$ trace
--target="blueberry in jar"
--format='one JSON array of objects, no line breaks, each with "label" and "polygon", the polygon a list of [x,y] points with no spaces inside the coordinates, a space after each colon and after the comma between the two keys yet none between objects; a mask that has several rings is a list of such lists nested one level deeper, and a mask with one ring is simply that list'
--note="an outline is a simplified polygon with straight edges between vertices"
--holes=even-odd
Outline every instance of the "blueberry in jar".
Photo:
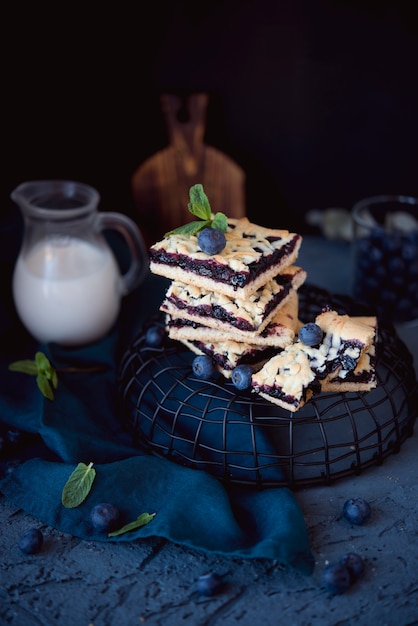
[{"label": "blueberry in jar", "polygon": [[201,250],[205,253],[209,255],[215,255],[220,253],[225,247],[226,243],[226,239],[225,235],[221,230],[214,228],[209,227],[201,230],[198,234],[198,243]]},{"label": "blueberry in jar", "polygon": [[[384,320],[405,321],[416,317],[418,306],[418,292],[413,272],[413,268],[418,256],[417,240],[413,233],[408,234],[394,231],[388,232],[382,229],[376,229],[367,237],[357,242],[358,264],[355,293],[356,297],[369,303]],[[409,285],[414,285],[414,294],[408,294]],[[408,306],[405,306],[405,296],[409,301]]]},{"label": "blueberry in jar", "polygon": [[195,376],[204,380],[208,380],[214,376],[215,372],[215,367],[213,362],[211,358],[207,355],[199,355],[194,358],[192,365],[192,369]]},{"label": "blueberry in jar", "polygon": [[301,342],[311,347],[317,346],[321,343],[323,336],[323,332],[321,328],[315,323],[311,322],[303,325],[300,329],[298,335]]},{"label": "blueberry in jar", "polygon": [[43,544],[43,534],[39,529],[35,528],[31,528],[22,535],[19,541],[19,549],[26,554],[34,554],[38,553],[41,549]]},{"label": "blueberry in jar", "polygon": [[120,513],[117,507],[110,503],[99,503],[92,508],[90,515],[90,520],[94,528],[102,532],[110,532],[116,529],[120,518]]}]

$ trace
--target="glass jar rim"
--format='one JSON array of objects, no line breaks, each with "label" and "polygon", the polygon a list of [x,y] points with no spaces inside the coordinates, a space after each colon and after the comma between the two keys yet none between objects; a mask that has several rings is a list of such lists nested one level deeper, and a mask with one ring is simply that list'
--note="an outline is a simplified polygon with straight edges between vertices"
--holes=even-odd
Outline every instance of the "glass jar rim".
[{"label": "glass jar rim", "polygon": [[363,217],[362,212],[369,207],[373,205],[389,203],[398,203],[401,205],[418,206],[418,197],[406,195],[396,195],[383,194],[379,195],[367,197],[355,203],[351,209],[352,218],[359,226],[370,227],[368,220]]}]

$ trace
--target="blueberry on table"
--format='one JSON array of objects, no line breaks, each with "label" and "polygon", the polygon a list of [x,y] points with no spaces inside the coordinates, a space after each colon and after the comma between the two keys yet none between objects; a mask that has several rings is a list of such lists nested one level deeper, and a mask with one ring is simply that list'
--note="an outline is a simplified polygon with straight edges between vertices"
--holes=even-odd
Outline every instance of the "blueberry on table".
[{"label": "blueberry on table", "polygon": [[339,560],[340,564],[348,568],[350,575],[351,579],[351,583],[353,583],[363,576],[365,569],[365,563],[362,557],[356,553],[352,552],[348,552]]},{"label": "blueberry on table", "polygon": [[201,230],[198,234],[198,244],[201,250],[205,253],[209,255],[214,255],[219,253],[225,248],[226,242],[226,238],[224,234],[221,230],[214,228],[209,227]]},{"label": "blueberry on table", "polygon": [[251,386],[251,382],[253,371],[252,367],[246,364],[242,364],[235,367],[233,371],[231,376],[231,380],[236,389],[241,391],[247,389]]},{"label": "blueberry on table", "polygon": [[323,332],[321,328],[315,323],[311,322],[303,325],[300,329],[298,335],[300,341],[306,345],[313,347],[318,345],[322,340],[323,336]]},{"label": "blueberry on table", "polygon": [[19,541],[19,549],[26,554],[34,554],[38,553],[41,549],[43,544],[43,534],[39,529],[35,528],[31,528],[22,535]]},{"label": "blueberry on table", "polygon": [[196,583],[196,590],[198,594],[206,596],[212,596],[217,594],[221,591],[223,586],[223,582],[222,577],[218,574],[214,572],[209,572],[199,577]]},{"label": "blueberry on table", "polygon": [[204,380],[208,380],[214,376],[215,372],[215,367],[211,358],[207,355],[199,355],[194,358],[192,365],[192,369],[195,376]]},{"label": "blueberry on table", "polygon": [[102,532],[110,532],[116,529],[120,518],[120,513],[117,507],[110,503],[99,503],[92,508],[90,515],[90,520],[94,528]]},{"label": "blueberry on table", "polygon": [[322,583],[326,591],[334,595],[339,595],[345,593],[351,585],[351,578],[349,570],[347,566],[341,563],[331,563],[324,568],[322,575]]},{"label": "blueberry on table", "polygon": [[371,515],[372,510],[370,504],[364,499],[360,497],[356,498],[351,498],[346,501],[343,506],[343,517],[348,521],[353,524],[359,525],[363,524],[368,521]]}]

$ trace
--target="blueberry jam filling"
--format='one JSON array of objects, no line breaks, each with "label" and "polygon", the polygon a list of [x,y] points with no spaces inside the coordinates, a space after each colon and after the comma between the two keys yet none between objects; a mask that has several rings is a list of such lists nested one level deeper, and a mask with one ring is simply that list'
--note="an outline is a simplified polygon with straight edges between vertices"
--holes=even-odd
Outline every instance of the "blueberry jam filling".
[{"label": "blueberry jam filling", "polygon": [[349,355],[343,354],[340,358],[341,366],[343,370],[348,372],[354,370],[357,364],[357,360]]},{"label": "blueberry jam filling", "polygon": [[[265,349],[260,351],[254,350],[249,351],[239,359],[239,364],[245,364],[252,365],[264,360],[268,359],[274,355],[275,351],[273,347],[268,347]],[[235,365],[231,365],[226,355],[214,352],[207,347],[207,345],[202,342],[196,341],[191,342],[199,349],[207,355],[212,357],[213,361],[227,371],[232,371],[235,367]]]},{"label": "blueberry jam filling", "polygon": [[202,326],[203,325],[194,321],[180,318],[176,318],[174,319],[170,319],[168,322],[168,326],[172,328],[177,328],[190,327],[194,329],[201,328]]},{"label": "blueberry jam filling", "polygon": [[233,316],[224,309],[218,305],[208,306],[210,305],[189,306],[181,299],[173,295],[166,298],[168,301],[181,310],[186,310],[189,314],[198,316],[204,318],[212,319],[214,318],[220,321],[225,322],[241,330],[247,331],[251,331],[255,330],[254,325],[250,324],[247,320]]},{"label": "blueberry jam filling", "polygon": [[[370,356],[369,358],[370,364],[370,369],[365,369],[357,373],[353,369],[348,371],[342,371],[343,374],[346,374],[343,379],[348,382],[364,383],[366,384],[370,383],[373,379],[376,366],[376,360],[375,356]],[[336,384],[341,381],[341,372],[338,378],[329,381]]]},{"label": "blueberry jam filling", "polygon": [[328,349],[327,353],[321,358],[314,354],[309,356],[311,368],[320,379],[325,378],[329,373],[333,372],[341,366],[341,369],[345,374],[354,370],[356,366],[363,347],[358,341],[346,341],[338,340],[331,335],[326,338]]},{"label": "blueberry jam filling", "polygon": [[[373,375],[371,371],[363,370],[361,373],[357,374],[350,373],[344,380],[348,382],[354,382],[359,384],[362,383],[367,384],[371,382],[373,378]],[[341,383],[341,379],[337,377],[337,378],[330,380],[329,383],[337,385]]]},{"label": "blueberry jam filling", "polygon": [[156,250],[151,248],[149,252],[151,262],[172,266],[194,273],[200,276],[206,276],[218,282],[231,284],[236,290],[252,282],[268,268],[278,263],[284,255],[287,255],[293,252],[298,241],[298,237],[294,237],[291,241],[287,243],[279,249],[273,251],[270,255],[262,256],[257,260],[248,265],[248,271],[239,272],[232,270],[229,266],[218,263],[212,259],[191,259],[189,256],[175,253],[170,253],[162,249]]}]

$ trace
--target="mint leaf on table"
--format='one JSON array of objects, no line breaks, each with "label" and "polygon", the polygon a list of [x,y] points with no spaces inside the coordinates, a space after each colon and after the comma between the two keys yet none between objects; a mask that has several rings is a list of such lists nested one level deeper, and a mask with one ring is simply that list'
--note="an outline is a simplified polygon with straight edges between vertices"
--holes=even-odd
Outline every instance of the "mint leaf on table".
[{"label": "mint leaf on table", "polygon": [[63,488],[62,495],[62,504],[67,508],[74,508],[80,505],[85,500],[91,489],[96,475],[96,471],[93,467],[93,462],[88,465],[80,462],[71,474]]},{"label": "mint leaf on table", "polygon": [[196,234],[205,228],[210,227],[226,232],[227,228],[227,217],[222,213],[217,211],[212,220],[212,213],[209,201],[203,189],[203,185],[199,183],[192,186],[189,191],[190,201],[188,205],[189,212],[201,220],[191,222],[165,233],[164,237],[174,234],[182,234],[186,236],[191,236]]},{"label": "mint leaf on table", "polygon": [[47,358],[42,352],[36,352],[34,360],[25,360],[17,361],[9,365],[9,370],[36,376],[37,385],[43,396],[50,400],[54,400],[54,389],[56,389],[58,385],[58,379],[56,371]]},{"label": "mint leaf on table", "polygon": [[156,514],[143,513],[137,517],[134,521],[127,524],[118,530],[108,533],[108,537],[115,537],[125,533],[139,528],[150,523]]}]

